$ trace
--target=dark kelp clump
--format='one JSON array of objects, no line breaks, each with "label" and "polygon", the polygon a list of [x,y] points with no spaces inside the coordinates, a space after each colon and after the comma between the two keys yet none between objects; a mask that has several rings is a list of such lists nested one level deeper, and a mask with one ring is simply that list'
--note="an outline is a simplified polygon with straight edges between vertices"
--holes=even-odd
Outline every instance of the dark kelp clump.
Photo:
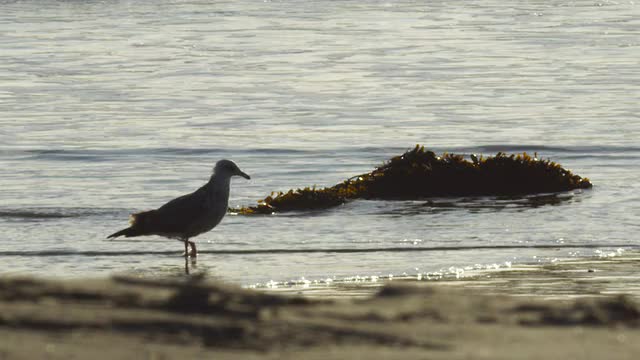
[{"label": "dark kelp clump", "polygon": [[330,208],[342,204],[351,199],[407,200],[434,197],[463,196],[522,195],[540,193],[548,193],[590,188],[593,186],[588,179],[573,174],[556,163],[549,160],[540,160],[525,153],[508,155],[501,152],[491,157],[471,156],[472,160],[467,160],[461,155],[449,154],[437,155],[421,146],[415,148],[391,159],[371,172],[353,177],[332,187],[319,189],[307,188],[274,193],[259,202],[257,206],[240,208],[232,211],[244,214],[269,214],[275,212],[322,209]]}]

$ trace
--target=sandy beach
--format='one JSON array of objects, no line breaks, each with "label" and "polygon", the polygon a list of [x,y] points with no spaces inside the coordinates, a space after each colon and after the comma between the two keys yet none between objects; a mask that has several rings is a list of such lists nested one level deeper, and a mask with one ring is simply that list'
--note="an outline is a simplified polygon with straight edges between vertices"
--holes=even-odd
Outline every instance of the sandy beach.
[{"label": "sandy beach", "polygon": [[632,253],[620,257],[583,259],[543,265],[531,265],[496,271],[486,271],[455,280],[425,281],[398,280],[381,282],[376,286],[346,285],[318,288],[260,291],[244,289],[231,285],[211,282],[199,276],[182,279],[155,279],[115,276],[109,279],[79,280],[50,280],[14,277],[0,279],[0,359],[119,359],[225,358],[358,359],[370,358],[409,359],[527,359],[531,358],[572,359],[635,359],[640,353],[640,331],[639,278],[633,273],[640,262],[640,257]]}]

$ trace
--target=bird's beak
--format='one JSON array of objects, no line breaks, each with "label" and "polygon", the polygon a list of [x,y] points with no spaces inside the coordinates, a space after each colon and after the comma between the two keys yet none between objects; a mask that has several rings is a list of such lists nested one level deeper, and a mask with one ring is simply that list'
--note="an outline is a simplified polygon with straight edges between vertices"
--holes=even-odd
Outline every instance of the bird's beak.
[{"label": "bird's beak", "polygon": [[250,180],[251,179],[249,175],[241,171],[239,171],[237,175],[238,175],[248,180]]}]

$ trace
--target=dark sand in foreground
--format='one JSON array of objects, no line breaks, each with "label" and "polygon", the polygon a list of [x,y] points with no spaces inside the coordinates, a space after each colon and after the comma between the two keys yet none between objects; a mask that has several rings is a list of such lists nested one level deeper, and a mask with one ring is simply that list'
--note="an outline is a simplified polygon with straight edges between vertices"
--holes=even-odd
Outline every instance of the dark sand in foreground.
[{"label": "dark sand in foreground", "polygon": [[[13,277],[0,279],[0,359],[197,359],[201,358],[382,359],[587,359],[637,359],[640,355],[640,308],[638,293],[640,259],[637,254],[611,259],[570,262],[477,274],[463,280],[441,281],[391,281],[378,287],[348,286],[308,290],[305,296],[246,290],[193,277],[188,281],[173,279],[160,280],[119,277],[101,280],[74,280],[58,281]],[[350,293],[368,297],[352,298],[344,296]]]}]

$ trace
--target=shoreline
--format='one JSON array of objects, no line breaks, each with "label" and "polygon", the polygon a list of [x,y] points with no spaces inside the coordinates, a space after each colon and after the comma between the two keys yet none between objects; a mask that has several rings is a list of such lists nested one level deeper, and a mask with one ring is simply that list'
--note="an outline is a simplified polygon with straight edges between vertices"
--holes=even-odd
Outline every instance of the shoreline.
[{"label": "shoreline", "polygon": [[628,252],[622,256],[531,265],[469,273],[457,280],[423,281],[396,279],[369,286],[358,284],[340,284],[334,287],[258,291],[212,281],[198,275],[187,278],[156,279],[115,276],[108,279],[61,280],[0,276],[0,359],[60,358],[147,358],[152,359],[216,357],[246,359],[284,358],[309,359],[332,358],[463,359],[467,358],[506,359],[536,357],[598,359],[634,359],[640,351],[640,278],[635,270],[640,264],[640,252]]},{"label": "shoreline", "polygon": [[333,280],[329,282],[255,287],[249,288],[276,294],[301,296],[313,298],[365,298],[373,295],[387,284],[405,283],[415,286],[442,286],[456,288],[478,289],[490,293],[518,296],[540,297],[546,299],[557,299],[592,296],[620,295],[624,294],[640,300],[640,276],[636,273],[640,265],[640,250],[601,252],[599,256],[593,256],[557,259],[549,262],[514,264],[497,264],[478,267],[457,268],[446,273],[439,272],[406,276],[357,277],[344,280]]}]

